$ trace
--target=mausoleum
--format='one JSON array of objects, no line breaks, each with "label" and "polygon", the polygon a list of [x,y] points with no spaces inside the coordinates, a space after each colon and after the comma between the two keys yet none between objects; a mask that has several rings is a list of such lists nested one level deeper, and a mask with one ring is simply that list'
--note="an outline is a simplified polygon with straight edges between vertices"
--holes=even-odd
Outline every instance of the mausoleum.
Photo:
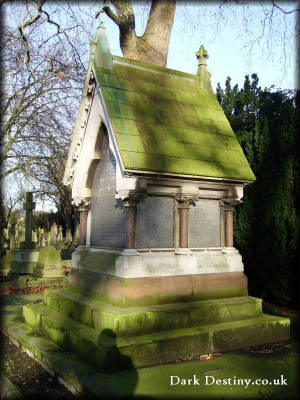
[{"label": "mausoleum", "polygon": [[261,300],[248,296],[247,283],[241,256],[233,243],[233,208],[242,201],[244,187],[252,182],[255,178],[239,144],[211,88],[210,75],[206,66],[208,54],[202,45],[197,53],[199,71],[195,75],[111,55],[104,27],[100,23],[96,38],[91,44],[91,58],[75,125],[63,182],[72,187],[73,202],[80,209],[80,246],[74,251],[68,289],[46,292],[44,305],[24,306],[24,318],[38,331],[102,369],[105,354],[109,354],[113,364],[114,358],[108,332],[116,336],[119,350],[130,357],[135,367],[174,361],[183,357],[287,339],[289,335],[288,320],[262,314]]}]

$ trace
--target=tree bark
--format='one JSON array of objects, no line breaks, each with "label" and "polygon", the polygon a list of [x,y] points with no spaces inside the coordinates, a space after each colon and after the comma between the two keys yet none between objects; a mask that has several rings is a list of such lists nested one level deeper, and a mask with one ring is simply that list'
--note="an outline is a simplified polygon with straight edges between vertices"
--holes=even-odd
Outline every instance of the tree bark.
[{"label": "tree bark", "polygon": [[133,9],[129,0],[112,0],[111,2],[115,9],[117,14],[116,16],[108,6],[104,7],[103,11],[118,25],[120,33],[120,45],[123,55],[127,58],[134,59],[151,63],[165,67],[167,63],[168,49],[170,36],[174,20],[176,5],[176,0],[152,0],[152,2],[146,28],[144,34],[140,37],[136,35],[135,26],[135,18]]}]

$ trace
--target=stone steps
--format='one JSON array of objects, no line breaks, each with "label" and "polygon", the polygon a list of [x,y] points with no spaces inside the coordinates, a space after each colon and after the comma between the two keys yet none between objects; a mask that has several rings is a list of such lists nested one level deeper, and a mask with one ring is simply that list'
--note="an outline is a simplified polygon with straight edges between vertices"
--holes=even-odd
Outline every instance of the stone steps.
[{"label": "stone steps", "polygon": [[32,327],[34,331],[46,337],[66,351],[70,351],[100,370],[110,371],[110,368],[127,369],[129,364],[138,367],[168,363],[187,356],[191,357],[196,355],[235,349],[250,345],[269,343],[289,339],[289,320],[266,315],[261,315],[253,318],[194,327],[159,331],[142,335],[137,335],[129,337],[118,337],[111,329],[96,330],[72,319],[42,304],[24,305],[23,313],[26,323]]},{"label": "stone steps", "polygon": [[180,327],[185,328],[213,323],[235,321],[244,319],[257,317],[262,314],[261,300],[253,297],[247,296],[232,298],[199,301],[191,302],[123,308],[111,305],[102,301],[90,298],[77,293],[69,289],[63,289],[54,291],[45,291],[44,303],[52,309],[61,313],[73,319],[99,331],[105,329],[111,329],[118,337],[143,334]]}]

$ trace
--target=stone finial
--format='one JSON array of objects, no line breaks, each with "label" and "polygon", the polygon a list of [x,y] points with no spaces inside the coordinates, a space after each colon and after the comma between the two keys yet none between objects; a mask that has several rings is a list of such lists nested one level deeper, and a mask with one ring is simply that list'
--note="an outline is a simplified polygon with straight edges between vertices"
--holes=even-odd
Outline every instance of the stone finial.
[{"label": "stone finial", "polygon": [[101,4],[95,16],[96,20],[99,16],[100,17],[99,19],[99,23],[102,24],[103,24],[103,13],[104,13],[103,9],[105,5],[104,2],[105,4],[105,0],[103,3],[101,0]]},{"label": "stone finial", "polygon": [[100,14],[100,22],[97,30],[95,39],[90,41],[90,48],[91,58],[94,62],[98,68],[104,68],[109,70],[113,70],[112,55],[109,46],[105,27],[103,23],[102,17],[103,13],[103,5],[98,11],[96,15],[96,19]]},{"label": "stone finial", "polygon": [[211,74],[207,71],[206,62],[209,56],[208,57],[208,53],[206,50],[202,44],[196,54],[198,61],[198,69],[197,73],[198,81],[198,85],[200,89],[209,92],[213,93],[213,91],[211,85]]},{"label": "stone finial", "polygon": [[206,50],[202,44],[201,43],[199,50],[195,53],[198,60],[198,66],[204,65],[205,66],[207,65],[206,62],[209,57],[207,50]]}]

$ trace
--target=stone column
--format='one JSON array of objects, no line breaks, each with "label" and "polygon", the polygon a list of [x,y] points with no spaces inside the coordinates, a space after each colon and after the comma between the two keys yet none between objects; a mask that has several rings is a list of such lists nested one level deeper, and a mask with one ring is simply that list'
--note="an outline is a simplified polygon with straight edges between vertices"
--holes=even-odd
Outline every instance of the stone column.
[{"label": "stone column", "polygon": [[87,245],[86,244],[87,236],[87,222],[88,214],[90,207],[90,198],[80,198],[82,199],[77,199],[73,202],[76,207],[78,207],[79,213],[79,218],[80,222],[79,227],[79,244],[83,246]]},{"label": "stone column", "polygon": [[137,204],[137,200],[135,199],[127,199],[124,201],[125,213],[125,248],[128,249],[132,249],[136,248],[135,231],[136,233],[136,224]]},{"label": "stone column", "polygon": [[233,247],[233,217],[234,207],[226,206],[228,207],[224,207],[225,219],[225,247]]},{"label": "stone column", "polygon": [[236,200],[221,200],[220,204],[223,207],[224,213],[225,242],[225,247],[234,247],[234,242],[233,238],[234,226],[233,220],[234,206],[240,203],[240,201]]},{"label": "stone column", "polygon": [[80,212],[80,241],[79,239],[80,245],[86,245],[87,229],[87,224],[88,210],[84,208],[79,210]]},{"label": "stone column", "polygon": [[178,206],[179,220],[179,247],[182,248],[188,248],[189,246],[188,240],[189,234],[189,212],[190,204],[196,200],[195,198],[181,196],[177,198],[176,198]]}]

